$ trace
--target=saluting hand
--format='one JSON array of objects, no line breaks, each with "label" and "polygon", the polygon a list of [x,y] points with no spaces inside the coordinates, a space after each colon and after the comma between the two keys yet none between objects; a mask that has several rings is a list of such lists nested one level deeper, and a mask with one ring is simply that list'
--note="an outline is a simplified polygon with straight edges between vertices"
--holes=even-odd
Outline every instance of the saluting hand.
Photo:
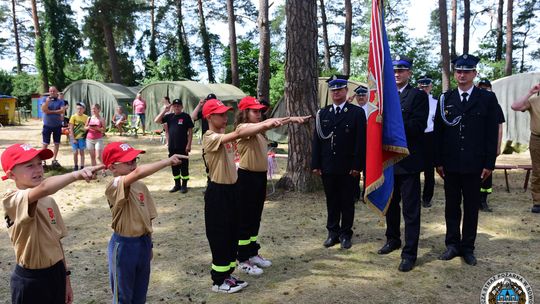
[{"label": "saluting hand", "polygon": [[290,122],[295,123],[303,124],[304,123],[308,121],[308,120],[313,117],[310,115],[306,116],[302,116],[290,117]]}]

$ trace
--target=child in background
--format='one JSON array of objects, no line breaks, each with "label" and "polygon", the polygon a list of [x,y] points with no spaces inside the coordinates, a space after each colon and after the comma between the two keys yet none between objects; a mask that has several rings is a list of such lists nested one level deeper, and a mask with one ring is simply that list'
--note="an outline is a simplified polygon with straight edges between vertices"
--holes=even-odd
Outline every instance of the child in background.
[{"label": "child in background", "polygon": [[[163,105],[161,112],[155,117],[154,122],[158,124],[166,124],[169,135],[168,146],[169,156],[175,154],[188,155],[191,150],[191,146],[193,134],[193,123],[190,116],[182,111],[183,109],[183,102],[179,99],[174,99],[172,104],[167,103]],[[175,185],[169,192],[176,192],[180,190],[181,193],[187,193],[187,184],[189,180],[189,163],[186,159],[181,165],[172,167],[172,172]]]},{"label": "child in background", "polygon": [[[87,119],[85,126],[85,130],[87,130],[86,145],[89,151],[92,166],[96,166],[96,155],[98,159],[103,165],[102,157],[103,147],[104,146],[103,139],[105,132],[106,132],[104,119],[100,116],[101,106],[98,104],[93,104],[91,108],[92,113],[91,117]],[[105,170],[103,170],[101,175],[105,176]]]},{"label": "child in background", "polygon": [[114,126],[118,131],[120,136],[122,136],[124,131],[123,127],[126,121],[126,115],[124,114],[121,106],[117,106],[115,109],[115,114],[113,115],[112,122]]},{"label": "child in background", "polygon": [[107,145],[103,152],[104,165],[113,173],[114,178],[107,186],[105,193],[112,215],[112,222],[111,226],[114,231],[108,246],[108,257],[110,281],[113,294],[113,303],[145,303],[149,283],[150,271],[150,262],[152,258],[152,221],[157,215],[155,204],[146,185],[139,180],[152,174],[168,166],[179,165],[186,156],[176,154],[167,159],[137,167],[138,156],[145,151],[135,149],[128,144],[120,142],[112,142]]},{"label": "child in background", "polygon": [[79,102],[76,106],[77,112],[70,117],[69,122],[69,137],[72,145],[74,166],[73,171],[79,170],[78,161],[80,155],[80,169],[84,168],[85,157],[86,141],[86,134],[85,125],[88,117],[85,113],[85,107],[84,103]]},{"label": "child in background", "polygon": [[[267,151],[268,143],[263,129],[252,136],[239,138],[237,145],[238,153],[240,157],[237,185],[239,207],[238,220],[238,265],[240,270],[251,275],[259,275],[263,273],[263,269],[272,265],[271,261],[264,258],[258,253],[260,246],[258,242],[258,236],[263,208],[266,197],[268,161]],[[263,112],[268,108],[250,95],[241,100],[238,106],[239,110],[236,116],[235,126],[237,131],[260,124]],[[292,117],[286,122],[304,123],[310,116],[304,117]]]},{"label": "child in background", "polygon": [[238,208],[236,196],[236,189],[237,173],[234,161],[235,152],[232,143],[239,138],[252,136],[263,131],[280,126],[290,118],[271,119],[241,128],[230,133],[223,134],[227,123],[227,111],[232,109],[216,99],[210,99],[203,105],[203,116],[208,120],[209,130],[203,135],[203,158],[208,169],[210,179],[205,195],[205,220],[206,232],[212,255],[211,277],[213,282],[212,291],[226,293],[234,293],[244,288],[248,283],[237,279],[231,275],[236,266],[236,260],[238,240],[237,222]]},{"label": "child in background", "polygon": [[95,172],[102,167],[90,167],[77,171],[44,179],[44,173],[42,161],[53,157],[53,152],[48,149],[37,150],[26,144],[15,144],[8,147],[1,155],[1,162],[5,175],[2,179],[12,179],[15,183],[17,190],[9,191],[3,195],[2,202],[9,235],[16,255],[16,265],[10,281],[12,303],[42,303],[46,304],[73,303],[73,293],[69,277],[71,273],[67,268],[63,248],[60,240],[68,234],[58,207],[54,199],[50,196],[75,181],[84,179],[89,182]]}]

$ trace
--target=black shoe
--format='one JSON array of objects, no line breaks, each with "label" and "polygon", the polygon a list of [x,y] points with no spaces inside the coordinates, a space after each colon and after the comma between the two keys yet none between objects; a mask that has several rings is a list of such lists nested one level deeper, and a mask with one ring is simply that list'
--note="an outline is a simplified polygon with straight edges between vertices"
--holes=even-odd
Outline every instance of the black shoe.
[{"label": "black shoe", "polygon": [[534,204],[531,210],[532,213],[540,213],[540,204]]},{"label": "black shoe", "polygon": [[406,272],[410,271],[414,268],[415,264],[415,262],[409,259],[402,259],[402,260],[398,268],[398,270],[402,272]]},{"label": "black shoe", "polygon": [[323,244],[324,247],[328,248],[333,246],[341,242],[338,240],[340,239],[332,237],[328,237]]},{"label": "black shoe", "polygon": [[173,193],[178,191],[181,190],[181,186],[180,185],[176,185],[171,189],[168,191],[171,193]]},{"label": "black shoe", "polygon": [[432,205],[431,201],[423,201],[422,203],[422,207],[426,208],[430,208]]},{"label": "black shoe", "polygon": [[470,253],[469,254],[465,254],[464,253],[463,258],[466,264],[473,266],[475,266],[477,264],[477,260],[474,255],[475,254]]},{"label": "black shoe", "polygon": [[487,201],[486,202],[482,202],[480,207],[480,211],[485,212],[492,212],[492,209],[488,206]]},{"label": "black shoe", "polygon": [[182,186],[180,189],[180,192],[183,193],[187,193],[188,191],[187,187]]},{"label": "black shoe", "polygon": [[73,170],[74,172],[79,170],[78,164],[77,166],[76,164],[73,168]]},{"label": "black shoe", "polygon": [[340,237],[341,248],[344,249],[350,249],[352,246],[352,242],[351,237],[346,236],[348,237]]},{"label": "black shoe", "polygon": [[459,256],[459,252],[455,249],[450,247],[451,248],[447,248],[446,251],[439,256],[439,260],[450,260],[458,256]]},{"label": "black shoe", "polygon": [[388,242],[380,249],[379,249],[377,253],[382,255],[383,254],[388,254],[395,250],[399,249],[401,247],[400,243],[396,242]]}]

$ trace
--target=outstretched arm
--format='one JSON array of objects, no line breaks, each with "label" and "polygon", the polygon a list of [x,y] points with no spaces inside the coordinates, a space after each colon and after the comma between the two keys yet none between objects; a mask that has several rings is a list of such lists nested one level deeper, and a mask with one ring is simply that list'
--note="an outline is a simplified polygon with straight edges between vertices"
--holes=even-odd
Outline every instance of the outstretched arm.
[{"label": "outstretched arm", "polygon": [[156,162],[139,166],[133,171],[127,175],[124,180],[124,186],[127,187],[136,181],[146,177],[166,167],[175,165],[179,165],[183,159],[188,159],[188,156],[175,154],[170,157]]}]

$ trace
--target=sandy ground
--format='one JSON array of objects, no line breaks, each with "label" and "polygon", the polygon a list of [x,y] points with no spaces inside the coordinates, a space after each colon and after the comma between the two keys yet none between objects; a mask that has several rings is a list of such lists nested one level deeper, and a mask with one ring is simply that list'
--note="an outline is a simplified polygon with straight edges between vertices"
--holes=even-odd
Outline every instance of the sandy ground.
[{"label": "sandy ground", "polygon": [[[447,262],[439,261],[437,257],[444,249],[445,222],[442,182],[438,178],[433,208],[422,209],[422,224],[417,268],[407,274],[396,271],[400,260],[399,251],[381,257],[375,253],[384,242],[384,227],[377,216],[363,204],[357,204],[353,249],[346,251],[336,248],[324,249],[322,243],[326,235],[325,224],[326,211],[323,192],[307,194],[279,192],[269,197],[265,207],[260,235],[261,253],[275,264],[261,276],[256,278],[237,273],[239,277],[248,281],[251,285],[238,294],[227,295],[211,293],[209,272],[211,257],[204,229],[204,204],[202,194],[205,178],[199,145],[195,144],[190,166],[191,172],[190,190],[187,194],[169,193],[172,182],[170,171],[165,169],[144,180],[156,201],[159,215],[155,222],[155,243],[148,303],[442,303],[478,303],[482,287],[487,279],[497,273],[508,271],[515,272],[525,277],[532,286],[536,297],[540,299],[540,216],[530,213],[531,202],[530,193],[523,191],[524,170],[509,170],[511,193],[505,191],[503,171],[495,172],[494,193],[490,199],[494,213],[481,213],[476,246],[478,265],[474,267],[468,266],[459,258]],[[110,233],[110,212],[104,197],[104,188],[109,176],[88,183],[80,182],[70,185],[53,196],[61,208],[69,233],[63,241],[67,260],[73,272],[72,281],[76,303],[109,303],[111,298],[108,276],[106,251]],[[12,143],[24,141],[37,146],[40,142],[40,121],[30,121],[23,126],[0,128],[0,152]],[[0,232],[0,303],[9,303],[9,277],[14,265],[14,254],[4,225]],[[166,148],[149,136],[135,138],[108,136],[106,141],[123,140],[148,151],[142,158],[143,163],[166,157]],[[529,162],[529,154],[525,154],[501,157],[500,163],[525,164]],[[63,143],[58,161],[67,167],[72,165],[71,150]],[[15,186],[11,181],[0,182],[0,193]],[[285,164],[285,159],[279,159],[281,172]]]}]

